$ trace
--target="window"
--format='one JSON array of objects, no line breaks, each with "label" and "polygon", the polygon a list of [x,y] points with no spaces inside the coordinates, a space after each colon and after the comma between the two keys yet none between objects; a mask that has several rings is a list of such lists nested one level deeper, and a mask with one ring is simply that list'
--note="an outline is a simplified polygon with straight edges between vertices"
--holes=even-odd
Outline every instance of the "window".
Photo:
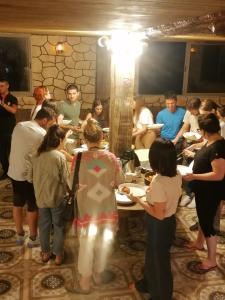
[{"label": "window", "polygon": [[216,44],[191,44],[190,51],[190,59],[188,79],[187,92],[190,93],[225,93],[225,44]]},{"label": "window", "polygon": [[177,94],[208,94],[225,93],[225,43],[205,42],[186,43],[184,42],[168,42],[159,41],[155,42],[149,42],[149,46],[144,51],[139,60],[137,80],[138,82],[138,94],[145,95],[163,94],[167,91],[173,91]]},{"label": "window", "polygon": [[0,39],[0,77],[7,80],[9,82],[11,91],[17,91],[28,92],[31,90],[30,77],[30,41],[28,37],[1,36]]},{"label": "window", "polygon": [[148,47],[144,51],[141,57],[139,62],[138,81],[138,94],[164,94],[166,91],[171,90],[178,94],[182,94],[183,80],[185,57],[186,43],[182,42],[150,42]]}]

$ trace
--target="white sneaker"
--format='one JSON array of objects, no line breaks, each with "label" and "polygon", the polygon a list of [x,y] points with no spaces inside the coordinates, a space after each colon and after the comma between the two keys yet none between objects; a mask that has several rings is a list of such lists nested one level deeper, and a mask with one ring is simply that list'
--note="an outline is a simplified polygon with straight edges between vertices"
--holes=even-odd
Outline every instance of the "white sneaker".
[{"label": "white sneaker", "polygon": [[32,240],[29,236],[29,239],[27,245],[28,248],[32,248],[40,246],[40,241],[38,235],[35,240]]},{"label": "white sneaker", "polygon": [[179,204],[180,207],[184,207],[185,206],[189,203],[191,202],[191,198],[187,195],[184,195],[181,200]]},{"label": "white sneaker", "polygon": [[193,208],[191,209],[196,208],[195,197],[193,197],[191,201],[187,206],[187,208]]}]

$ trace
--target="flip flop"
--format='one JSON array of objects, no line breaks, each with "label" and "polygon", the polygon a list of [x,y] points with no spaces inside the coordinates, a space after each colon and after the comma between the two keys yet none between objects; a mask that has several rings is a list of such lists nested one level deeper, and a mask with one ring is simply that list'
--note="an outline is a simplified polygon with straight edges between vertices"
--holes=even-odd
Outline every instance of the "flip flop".
[{"label": "flip flop", "polygon": [[207,268],[202,268],[202,263],[198,263],[197,265],[196,263],[195,270],[198,271],[199,271],[203,274],[207,273],[208,272],[215,270],[217,267],[217,265]]}]

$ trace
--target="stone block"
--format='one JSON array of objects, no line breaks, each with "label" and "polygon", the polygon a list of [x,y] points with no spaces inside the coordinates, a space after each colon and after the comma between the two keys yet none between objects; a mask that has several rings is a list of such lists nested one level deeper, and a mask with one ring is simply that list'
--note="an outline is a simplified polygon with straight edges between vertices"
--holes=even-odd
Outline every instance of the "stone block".
[{"label": "stone block", "polygon": [[78,77],[76,80],[76,83],[82,85],[86,85],[89,81],[89,77],[85,76],[80,76],[82,77]]},{"label": "stone block", "polygon": [[95,93],[95,86],[93,85],[88,84],[84,86],[81,86],[81,91],[84,93],[91,93],[89,94],[94,93]]},{"label": "stone block", "polygon": [[65,60],[65,64],[67,68],[72,68],[73,69],[75,65],[75,63],[72,57],[66,57]]},{"label": "stone block", "polygon": [[91,70],[96,70],[96,61],[92,61],[90,67]]},{"label": "stone block", "polygon": [[77,78],[77,77],[81,77],[82,76],[82,72],[81,70],[71,69],[64,69],[63,71],[64,75],[65,75]]},{"label": "stone block", "polygon": [[95,45],[91,45],[91,51],[95,53],[96,53],[96,47],[97,49],[96,43]]},{"label": "stone block", "polygon": [[90,46],[86,44],[82,43],[81,43],[77,45],[74,45],[73,47],[74,51],[82,53],[88,52],[90,50]]},{"label": "stone block", "polygon": [[85,60],[94,61],[96,61],[96,54],[90,51],[86,53],[84,53],[84,56]]},{"label": "stone block", "polygon": [[55,67],[55,63],[48,62],[44,62],[43,64],[43,68],[46,67]]},{"label": "stone block", "polygon": [[80,37],[76,36],[67,36],[67,41],[71,46],[76,45],[80,43]]},{"label": "stone block", "polygon": [[83,102],[82,103],[82,109],[91,109],[92,108],[92,104],[91,103]]},{"label": "stone block", "polygon": [[48,41],[44,46],[45,50],[46,48],[47,54],[52,55],[56,55],[56,53],[55,46],[51,45]]},{"label": "stone block", "polygon": [[95,94],[88,94],[82,93],[82,97],[83,101],[89,103],[93,103],[95,99]]},{"label": "stone block", "polygon": [[47,52],[45,48],[43,47],[41,47],[41,53],[43,54],[47,54]]},{"label": "stone block", "polygon": [[42,55],[38,58],[43,62],[48,62],[55,63],[55,56],[53,55]]},{"label": "stone block", "polygon": [[54,79],[54,86],[56,87],[64,90],[67,84],[64,80],[56,79]]},{"label": "stone block", "polygon": [[35,100],[34,97],[23,97],[24,106],[25,105],[29,105],[33,106],[35,104]]},{"label": "stone block", "polygon": [[44,79],[42,75],[40,74],[42,73],[33,73],[32,76],[33,80],[43,81]]},{"label": "stone block", "polygon": [[81,37],[81,42],[84,42],[86,44],[92,45],[97,43],[97,38],[95,37]]},{"label": "stone block", "polygon": [[76,52],[75,51],[72,55],[74,61],[80,61],[84,60],[84,54]]},{"label": "stone block", "polygon": [[38,46],[32,46],[32,57],[39,57],[41,54],[41,48]]},{"label": "stone block", "polygon": [[54,89],[53,96],[54,94],[54,99],[59,100],[64,100],[66,98],[65,91],[63,89],[55,88]]},{"label": "stone block", "polygon": [[66,43],[64,43],[63,46],[64,47],[64,51],[63,55],[66,56],[71,56],[73,52],[73,48],[70,44]]},{"label": "stone block", "polygon": [[57,67],[59,71],[60,69],[60,71],[65,69],[65,64],[63,63],[56,63],[56,67]]},{"label": "stone block", "polygon": [[58,71],[56,67],[45,67],[47,68],[43,68],[42,74],[44,78],[48,78],[50,77],[57,78],[58,74]]},{"label": "stone block", "polygon": [[48,78],[43,81],[43,85],[46,86],[53,85],[53,78]]},{"label": "stone block", "polygon": [[84,69],[89,69],[90,68],[91,62],[87,61],[80,61],[75,64],[75,69],[81,70]]},{"label": "stone block", "polygon": [[33,80],[33,86],[34,88],[42,85],[42,82],[41,81]]},{"label": "stone block", "polygon": [[59,44],[59,42],[61,43],[66,42],[66,37],[64,36],[48,36],[48,42],[53,45],[56,46],[58,42]]},{"label": "stone block", "polygon": [[64,56],[60,56],[56,55],[56,63],[60,62],[64,62],[65,59]]},{"label": "stone block", "polygon": [[83,75],[90,77],[96,77],[96,70],[83,70]]},{"label": "stone block", "polygon": [[40,73],[42,70],[42,65],[41,61],[37,58],[32,58],[32,72]]},{"label": "stone block", "polygon": [[31,44],[35,46],[43,46],[47,41],[47,36],[41,35],[32,35],[31,38]]},{"label": "stone block", "polygon": [[74,77],[68,76],[64,76],[64,80],[68,83],[74,83],[75,81]]},{"label": "stone block", "polygon": [[62,71],[61,70],[58,74],[57,80],[58,79],[63,79],[64,77],[64,75]]},{"label": "stone block", "polygon": [[96,82],[95,78],[89,78],[89,84],[94,85],[96,84]]}]

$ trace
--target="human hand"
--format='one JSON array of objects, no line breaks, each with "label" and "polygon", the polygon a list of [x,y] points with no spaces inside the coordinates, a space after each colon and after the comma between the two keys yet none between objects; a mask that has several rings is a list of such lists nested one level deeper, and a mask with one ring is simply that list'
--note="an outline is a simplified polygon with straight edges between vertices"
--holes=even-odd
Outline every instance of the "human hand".
[{"label": "human hand", "polygon": [[175,146],[176,145],[179,139],[176,138],[172,140],[172,142]]},{"label": "human hand", "polygon": [[130,194],[126,196],[128,197],[128,198],[134,202],[137,203],[140,201],[140,198],[133,195],[134,194]]},{"label": "human hand", "polygon": [[192,151],[187,149],[186,148],[183,152],[186,157],[188,157],[193,158],[195,155],[196,154]]},{"label": "human hand", "polygon": [[73,131],[70,129],[69,129],[66,134],[65,138],[68,138],[71,134],[72,136]]},{"label": "human hand", "polygon": [[186,181],[193,181],[194,179],[194,174],[192,173],[188,173],[190,174],[187,174],[181,177]]}]

